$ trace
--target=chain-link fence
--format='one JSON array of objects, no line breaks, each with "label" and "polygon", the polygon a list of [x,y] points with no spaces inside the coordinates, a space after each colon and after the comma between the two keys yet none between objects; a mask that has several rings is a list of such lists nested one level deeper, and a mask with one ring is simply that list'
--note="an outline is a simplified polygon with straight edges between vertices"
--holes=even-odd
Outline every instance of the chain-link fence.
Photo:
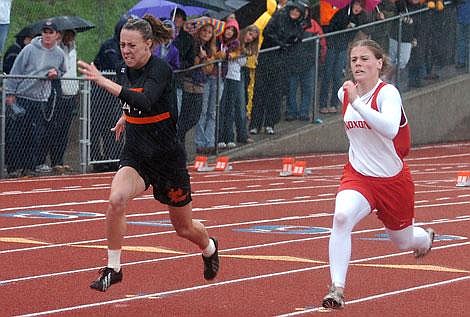
[{"label": "chain-link fence", "polygon": [[[241,81],[223,77],[226,60],[216,60],[210,67],[206,65],[175,71],[178,111],[178,137],[185,145],[190,161],[198,154],[210,155],[231,154],[248,147],[252,147],[267,139],[279,138],[307,125],[338,119],[340,110],[336,94],[345,77],[348,44],[355,39],[366,37],[376,40],[385,48],[395,69],[388,77],[403,92],[414,90],[469,72],[468,40],[464,46],[463,58],[456,53],[461,47],[455,36],[458,26],[455,6],[449,6],[439,12],[425,9],[404,13],[390,18],[319,36],[315,35],[298,43],[284,47],[275,47],[260,51],[256,68],[242,67]],[[22,76],[2,76],[2,98],[0,120],[0,172],[2,177],[10,177],[68,171],[81,172],[109,170],[116,169],[122,142],[117,142],[111,129],[121,114],[120,102],[102,89],[80,78],[52,81],[42,78]],[[113,73],[105,74],[113,80]],[[414,26],[410,37],[409,27]]]}]

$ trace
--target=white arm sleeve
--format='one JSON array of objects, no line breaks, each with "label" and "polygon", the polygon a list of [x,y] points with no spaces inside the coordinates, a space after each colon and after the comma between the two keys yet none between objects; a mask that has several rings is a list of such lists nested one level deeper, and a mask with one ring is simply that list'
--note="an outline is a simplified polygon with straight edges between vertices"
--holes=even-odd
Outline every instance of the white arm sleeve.
[{"label": "white arm sleeve", "polygon": [[402,101],[398,91],[393,85],[385,85],[379,92],[377,99],[377,103],[378,111],[376,111],[359,98],[358,98],[350,105],[362,116],[369,126],[385,137],[391,139],[395,137],[398,132],[401,118],[402,108]]}]

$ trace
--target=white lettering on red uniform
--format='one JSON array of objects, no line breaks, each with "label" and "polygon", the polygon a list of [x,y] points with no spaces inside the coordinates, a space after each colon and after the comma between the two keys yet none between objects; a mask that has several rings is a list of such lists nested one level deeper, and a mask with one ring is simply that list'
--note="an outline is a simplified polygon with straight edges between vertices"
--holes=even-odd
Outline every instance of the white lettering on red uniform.
[{"label": "white lettering on red uniform", "polygon": [[[381,134],[376,130],[371,127],[371,123],[367,124],[363,117],[348,103],[344,116],[345,131],[349,140],[349,161],[354,169],[363,175],[375,177],[390,177],[399,173],[403,167],[402,154],[397,151],[395,140]],[[376,99],[377,109],[380,113],[383,100],[388,100],[388,106],[393,105],[393,110],[402,113],[401,97],[397,89],[392,85],[386,84],[378,90]],[[367,106],[372,107],[373,97],[374,93],[382,82],[379,80],[376,86],[369,92],[359,97]],[[341,87],[338,92],[339,99],[343,102],[344,93]],[[405,123],[408,129],[407,122]]]}]

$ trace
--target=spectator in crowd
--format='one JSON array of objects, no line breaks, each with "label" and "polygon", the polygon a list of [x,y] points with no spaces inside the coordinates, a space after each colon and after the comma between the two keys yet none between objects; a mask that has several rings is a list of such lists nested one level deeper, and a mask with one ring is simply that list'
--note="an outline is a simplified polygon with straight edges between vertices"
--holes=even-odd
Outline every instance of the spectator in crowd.
[{"label": "spectator in crowd", "polygon": [[[303,42],[293,46],[289,53],[289,66],[288,70],[289,76],[289,92],[287,106],[287,112],[286,121],[298,120],[305,121],[310,121],[310,110],[312,110],[314,86],[315,84],[315,63],[317,56],[315,56],[316,46],[317,41],[311,40],[304,40]],[[305,30],[304,37],[306,39],[323,34],[322,27],[312,18],[310,6],[305,6],[305,17],[303,25]],[[320,61],[324,62],[326,54],[326,42],[325,38],[320,38]],[[300,84],[300,108],[297,102],[297,91]]]},{"label": "spectator in crowd", "polygon": [[300,42],[302,38],[304,30],[302,26],[302,22],[304,18],[304,4],[298,1],[288,3],[285,8],[277,11],[269,21],[263,31],[263,39],[262,49],[279,47],[279,49],[270,50],[259,55],[254,92],[252,119],[250,123],[250,134],[258,134],[262,127],[265,126],[265,132],[270,135],[275,134],[274,127],[276,120],[280,117],[281,105],[280,100],[283,87],[288,86],[284,76],[284,70],[288,68],[286,63],[289,47]]},{"label": "spectator in crowd", "polygon": [[[118,166],[117,162],[111,162],[116,159],[117,161],[122,144],[117,142],[110,130],[121,115],[120,109],[116,106],[119,102],[118,98],[106,93],[104,89],[94,84],[92,86],[92,98],[95,102],[92,103],[90,129],[91,134],[90,155],[92,161],[97,161],[98,163],[93,164],[93,170],[97,172],[115,171]],[[93,63],[99,71],[114,73],[119,71],[119,66],[123,61],[119,45],[121,28],[127,22],[127,16],[123,16],[117,22],[114,29],[114,35],[102,43],[96,56]],[[108,75],[112,79],[112,75]]]},{"label": "spectator in crowd", "polygon": [[[5,145],[5,165],[6,163],[9,177],[17,177],[22,175],[22,169],[19,168],[18,163],[18,157],[16,156],[19,150],[19,146],[21,139],[21,130],[24,125],[23,122],[24,108],[20,108],[16,106],[11,106],[6,109]],[[25,46],[30,43],[34,35],[31,29],[26,28],[23,33],[16,37],[16,41],[6,51],[3,61],[3,69],[4,73],[9,74],[18,55]]]},{"label": "spectator in crowd", "polygon": [[470,0],[463,0],[457,4],[457,37],[456,44],[457,42],[456,67],[459,69],[467,67],[467,70],[469,66],[468,64],[470,59],[469,55],[470,51]]},{"label": "spectator in crowd", "polygon": [[[247,61],[244,67],[242,67],[242,79],[244,83],[244,87],[246,108],[246,118],[251,120],[253,93],[254,84],[256,67],[258,62],[260,35],[260,30],[256,25],[252,24],[241,30],[240,37],[243,52],[241,53],[247,55]],[[252,141],[249,137],[248,142]]]},{"label": "spectator in crowd", "polygon": [[191,242],[201,250],[204,268],[203,275],[206,280],[211,280],[216,277],[219,267],[219,262],[217,240],[209,237],[206,229],[203,224],[192,218],[192,203],[190,178],[186,167],[186,155],[182,145],[176,139],[176,113],[174,97],[173,72],[167,63],[151,55],[155,44],[171,37],[171,34],[159,20],[150,15],[146,15],[142,18],[130,19],[124,26],[121,32],[121,48],[125,63],[117,76],[116,83],[104,77],[93,65],[79,61],[80,70],[89,79],[93,81],[121,100],[123,104],[123,114],[113,129],[118,139],[126,132],[126,142],[120,157],[120,168],[113,178],[106,217],[108,252],[107,266],[99,271],[100,276],[89,286],[93,289],[104,292],[113,284],[121,282],[123,275],[121,268],[121,251],[126,229],[126,208],[131,200],[141,195],[152,185],[155,199],[168,206],[169,216],[176,232],[179,236]]},{"label": "spectator in crowd", "polygon": [[173,21],[169,20],[163,20],[163,25],[171,31],[173,35],[173,39],[169,39],[162,43],[156,46],[153,54],[157,57],[162,59],[168,62],[173,71],[174,71],[180,68],[179,52],[174,42],[174,38],[176,35],[176,27]]},{"label": "spectator in crowd", "polygon": [[19,132],[20,140],[16,155],[17,160],[15,164],[15,169],[23,169],[23,173],[28,173],[32,170],[39,173],[52,171],[45,161],[47,150],[47,134],[50,116],[53,110],[49,108],[48,100],[51,95],[51,81],[60,78],[66,71],[66,61],[64,53],[57,45],[58,30],[56,24],[48,19],[42,26],[42,36],[35,38],[21,50],[15,61],[9,75],[25,75],[42,77],[46,75],[47,79],[7,79],[5,87],[7,96],[6,104],[10,106],[16,104],[25,109],[23,121]]},{"label": "spectator in crowd", "polygon": [[233,126],[236,115],[234,112],[237,103],[241,103],[240,96],[241,89],[240,85],[240,72],[241,66],[239,62],[246,63],[246,58],[238,58],[240,54],[239,27],[238,23],[234,17],[228,19],[223,33],[220,37],[219,44],[220,50],[217,58],[223,59],[222,66],[221,75],[224,81],[224,88],[222,93],[221,104],[219,113],[218,132],[218,141],[217,146],[219,150],[231,149],[235,147]]},{"label": "spectator in crowd", "polygon": [[354,0],[350,5],[343,8],[336,12],[332,18],[329,25],[326,28],[326,33],[350,29],[352,31],[329,37],[327,40],[328,50],[324,70],[324,75],[321,81],[319,101],[319,112],[323,114],[337,112],[337,98],[335,98],[335,93],[339,88],[343,79],[346,62],[348,44],[356,38],[361,36],[361,31],[353,31],[354,28],[366,22],[366,18],[363,12],[363,3],[359,0]]},{"label": "spectator in crowd", "polygon": [[[195,138],[196,152],[199,154],[213,154],[215,150],[216,119],[217,115],[216,103],[221,101],[222,94],[224,87],[224,83],[223,79],[224,75],[223,70],[220,78],[219,76],[217,64],[215,64],[211,71],[207,75],[207,82],[204,84],[201,114],[195,128]],[[224,53],[221,52],[222,46],[222,42],[216,34],[216,43],[214,53],[214,59],[220,59],[224,57]]]},{"label": "spectator in crowd", "polygon": [[69,130],[72,122],[73,116],[77,109],[78,105],[78,100],[79,84],[77,80],[67,80],[66,78],[77,78],[77,53],[75,44],[76,30],[70,30],[61,31],[61,40],[58,46],[64,51],[66,59],[66,64],[67,68],[60,81],[61,87],[61,95],[54,110],[49,126],[49,136],[50,148],[49,152],[53,171],[59,174],[72,170],[70,166],[64,163],[64,155],[68,144]]},{"label": "spectator in crowd", "polygon": [[3,58],[3,73],[9,74],[16,58],[20,52],[26,45],[30,43],[34,36],[32,30],[26,29],[24,33],[19,35],[15,36],[15,41],[6,51]]},{"label": "spectator in crowd", "polygon": [[[372,39],[379,43],[388,53],[389,49],[389,39],[391,35],[392,25],[393,23],[397,23],[397,21],[390,22],[384,22],[379,25],[375,27],[375,32],[371,35]],[[397,3],[402,0],[382,0],[377,6],[377,11],[376,20],[383,20],[391,18],[399,14]]]},{"label": "spectator in crowd", "polygon": [[0,56],[3,52],[4,46],[7,38],[10,24],[10,16],[11,10],[12,0],[0,0]]},{"label": "spectator in crowd", "polygon": [[[176,8],[171,11],[170,15],[172,19],[175,24],[175,39],[173,43],[176,47],[178,49],[180,65],[180,69],[185,69],[193,66],[194,62],[194,40],[191,34],[184,30],[184,24],[187,20],[187,16],[185,11],[180,8]],[[181,110],[183,81],[184,71],[176,73],[175,79],[177,98],[177,104],[178,114]]]},{"label": "spectator in crowd", "polygon": [[209,63],[215,59],[216,45],[216,36],[214,27],[207,18],[195,31],[194,36],[193,65],[205,64],[205,66],[195,68],[194,70],[183,72],[183,89],[181,110],[178,119],[178,130],[177,137],[182,144],[185,144],[186,133],[198,123],[201,114],[203,101],[204,86],[207,82],[208,76],[213,70],[215,64]]},{"label": "spectator in crowd", "polygon": [[[240,144],[246,144],[248,141],[248,136],[246,122],[245,97],[241,69],[246,63],[246,56],[243,51],[245,46],[245,37],[242,45],[239,38],[239,27],[238,23],[234,18],[227,21],[222,40],[224,54],[227,61],[227,71],[225,75],[225,81],[221,104],[219,130],[219,139],[218,148],[223,149],[227,148],[230,149],[237,146],[235,140]],[[234,124],[236,128],[236,139],[234,133]]]},{"label": "spectator in crowd", "polygon": [[[426,49],[430,47],[426,44],[433,40],[427,36],[432,35],[425,32],[425,28],[423,28],[423,19],[425,14],[429,15],[430,11],[425,13],[418,13],[411,16],[413,23],[413,38],[411,43],[412,45],[408,67],[408,88],[414,88],[421,87],[423,84],[422,80],[426,75],[426,67],[425,63]],[[409,0],[409,10],[412,11],[423,9],[427,6],[419,1],[421,0]],[[433,51],[431,47],[431,52]]]},{"label": "spectator in crowd", "polygon": [[[393,67],[391,73],[390,80],[392,83],[396,81],[397,72],[404,70],[408,64],[411,56],[411,51],[413,47],[417,45],[417,34],[419,31],[417,28],[418,23],[415,23],[415,19],[418,20],[417,15],[408,15],[404,17],[402,25],[402,32],[401,43],[398,43],[399,25],[399,21],[397,20],[393,23],[389,41],[389,54]],[[419,0],[400,0],[397,4],[399,14],[405,14],[423,8]],[[400,55],[398,57],[398,50]],[[421,46],[424,43],[420,43]]]}]

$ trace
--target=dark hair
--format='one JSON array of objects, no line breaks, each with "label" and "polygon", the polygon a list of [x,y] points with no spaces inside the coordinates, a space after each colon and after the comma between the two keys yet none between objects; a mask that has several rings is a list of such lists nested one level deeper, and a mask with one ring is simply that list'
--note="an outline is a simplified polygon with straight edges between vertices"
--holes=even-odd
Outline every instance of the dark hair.
[{"label": "dark hair", "polygon": [[157,18],[150,14],[146,14],[143,18],[130,18],[124,25],[122,29],[138,31],[142,36],[144,40],[152,40],[154,44],[160,44],[168,40],[172,40],[172,31],[164,26],[164,24]]},{"label": "dark hair", "polygon": [[388,73],[392,69],[389,58],[385,53],[384,49],[378,43],[373,40],[369,39],[361,39],[363,40],[358,40],[351,43],[348,50],[347,76],[350,80],[353,76],[352,75],[350,64],[350,58],[352,49],[356,47],[367,47],[373,54],[377,59],[382,59],[382,67],[378,76],[382,76]]},{"label": "dark hair", "polygon": [[173,18],[173,16],[179,16],[185,21],[187,20],[187,16],[186,12],[182,9],[177,7],[178,8],[173,9],[170,13],[170,18]]}]

